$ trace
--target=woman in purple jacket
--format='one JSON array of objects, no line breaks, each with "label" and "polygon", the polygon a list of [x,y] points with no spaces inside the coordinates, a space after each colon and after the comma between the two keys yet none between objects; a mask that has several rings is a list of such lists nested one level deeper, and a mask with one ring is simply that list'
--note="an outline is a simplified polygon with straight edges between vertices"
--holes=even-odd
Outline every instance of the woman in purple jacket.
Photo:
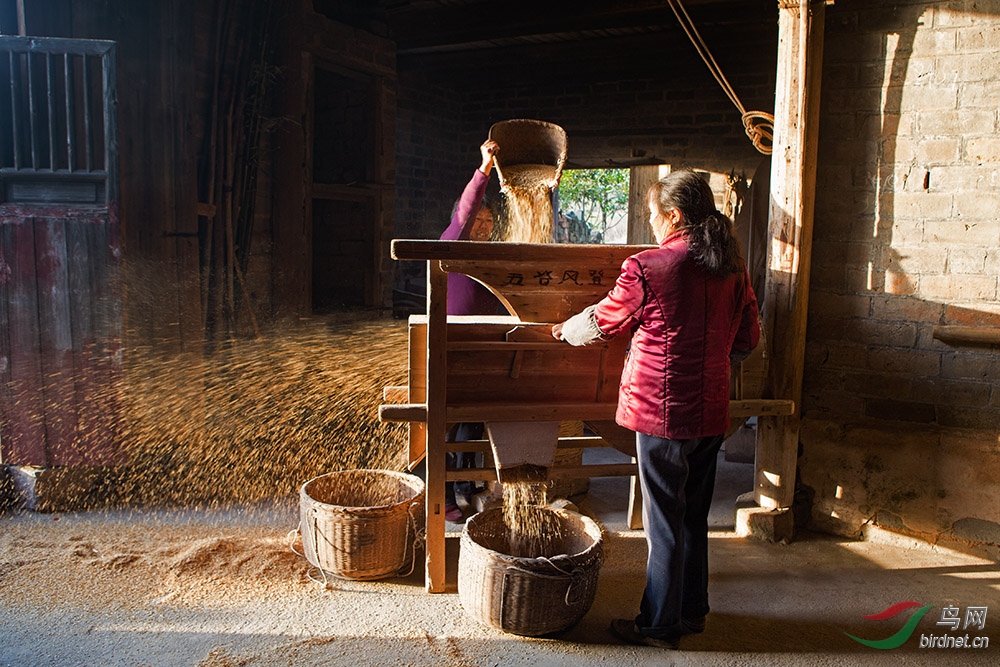
[{"label": "woman in purple jacket", "polygon": [[750,353],[759,341],[758,306],[730,219],[717,210],[710,186],[693,171],[677,171],[653,185],[648,192],[649,220],[658,248],[641,252],[625,260],[615,285],[604,299],[563,323],[553,326],[553,336],[577,346],[632,332],[630,348],[622,375],[616,422],[636,432],[637,454],[648,553],[646,586],[636,619],[615,619],[610,630],[625,641],[675,649],[681,636],[703,631],[708,610],[708,514],[714,488],[717,458],[728,423],[730,365]]},{"label": "woman in purple jacket", "polygon": [[[450,223],[439,240],[461,240],[490,241],[494,224],[494,209],[484,197],[493,165],[493,157],[500,148],[495,141],[487,140],[480,147],[482,161],[454,206]],[[467,275],[452,272],[447,275],[447,315],[497,315],[501,306],[499,300],[483,285]],[[466,482],[456,482],[446,486],[445,515],[447,522],[461,522],[465,516],[457,503],[456,492],[470,498],[476,491],[475,484]],[[451,442],[483,439],[483,423],[457,423],[448,431],[447,440]],[[469,453],[447,454],[449,467],[470,467],[475,465],[475,454]]]}]

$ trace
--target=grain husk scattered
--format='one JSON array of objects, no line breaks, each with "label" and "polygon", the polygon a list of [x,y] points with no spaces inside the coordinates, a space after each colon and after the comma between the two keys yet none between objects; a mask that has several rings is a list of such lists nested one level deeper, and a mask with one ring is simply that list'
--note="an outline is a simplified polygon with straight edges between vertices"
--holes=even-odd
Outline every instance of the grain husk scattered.
[{"label": "grain husk scattered", "polygon": [[330,471],[359,468],[400,469],[405,462],[406,424],[379,422],[377,412],[385,385],[405,384],[406,324],[398,321],[378,320],[345,323],[318,321],[267,334],[258,339],[235,341],[213,354],[163,354],[151,349],[131,349],[126,356],[126,371],[120,383],[111,388],[113,399],[123,406],[120,435],[125,461],[113,492],[120,504],[131,506],[165,505],[202,506],[292,496],[307,479]]}]

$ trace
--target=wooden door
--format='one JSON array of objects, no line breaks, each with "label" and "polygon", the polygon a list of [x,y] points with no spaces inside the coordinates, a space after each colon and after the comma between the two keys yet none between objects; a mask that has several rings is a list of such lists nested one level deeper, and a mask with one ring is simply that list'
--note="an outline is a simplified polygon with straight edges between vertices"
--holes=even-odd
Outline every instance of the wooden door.
[{"label": "wooden door", "polygon": [[312,308],[315,313],[377,306],[380,280],[376,232],[379,227],[382,186],[377,177],[377,120],[379,116],[377,82],[371,75],[345,69],[329,69],[317,67],[314,73],[313,99],[312,186]]},{"label": "wooden door", "polygon": [[121,249],[117,211],[117,162],[115,44],[104,41],[0,36],[0,89],[12,91],[10,104],[0,105],[0,454],[0,463],[19,466],[106,465],[119,462],[117,435],[117,394],[122,373],[122,312],[120,278]]}]

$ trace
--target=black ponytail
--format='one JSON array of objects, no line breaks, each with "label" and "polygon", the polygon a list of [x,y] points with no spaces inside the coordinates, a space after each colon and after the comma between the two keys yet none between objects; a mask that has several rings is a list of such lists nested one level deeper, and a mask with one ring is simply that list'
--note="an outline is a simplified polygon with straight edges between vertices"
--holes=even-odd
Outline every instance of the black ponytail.
[{"label": "black ponytail", "polygon": [[678,170],[650,186],[649,197],[663,214],[672,209],[682,211],[683,219],[680,229],[684,231],[688,240],[690,254],[695,262],[711,273],[718,275],[743,272],[744,263],[732,220],[717,210],[711,188],[701,177],[691,170]]}]

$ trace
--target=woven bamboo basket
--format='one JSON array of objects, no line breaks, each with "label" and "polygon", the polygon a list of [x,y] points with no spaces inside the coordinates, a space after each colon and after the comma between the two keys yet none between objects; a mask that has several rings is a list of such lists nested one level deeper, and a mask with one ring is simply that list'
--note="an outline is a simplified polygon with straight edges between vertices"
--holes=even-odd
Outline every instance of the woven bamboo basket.
[{"label": "woven bamboo basket", "polygon": [[530,119],[514,119],[498,122],[492,125],[488,136],[499,144],[500,148],[494,159],[502,186],[506,183],[505,172],[525,165],[546,166],[551,168],[550,178],[553,183],[558,181],[567,156],[567,137],[563,128],[550,122]]},{"label": "woven bamboo basket", "polygon": [[412,567],[418,537],[424,531],[424,481],[413,475],[385,470],[357,469],[324,474],[307,482],[300,489],[300,525],[303,553],[309,563],[322,572],[342,579],[371,580],[395,576],[408,566]]},{"label": "woven bamboo basket", "polygon": [[476,514],[466,522],[461,538],[458,587],[461,602],[466,612],[485,625],[518,635],[541,636],[564,630],[578,622],[590,609],[596,593],[599,571],[603,561],[603,535],[600,526],[590,518],[574,512],[549,508],[538,508],[555,516],[560,526],[559,535],[538,557],[518,557],[509,555],[509,540],[501,509],[497,508]]}]

